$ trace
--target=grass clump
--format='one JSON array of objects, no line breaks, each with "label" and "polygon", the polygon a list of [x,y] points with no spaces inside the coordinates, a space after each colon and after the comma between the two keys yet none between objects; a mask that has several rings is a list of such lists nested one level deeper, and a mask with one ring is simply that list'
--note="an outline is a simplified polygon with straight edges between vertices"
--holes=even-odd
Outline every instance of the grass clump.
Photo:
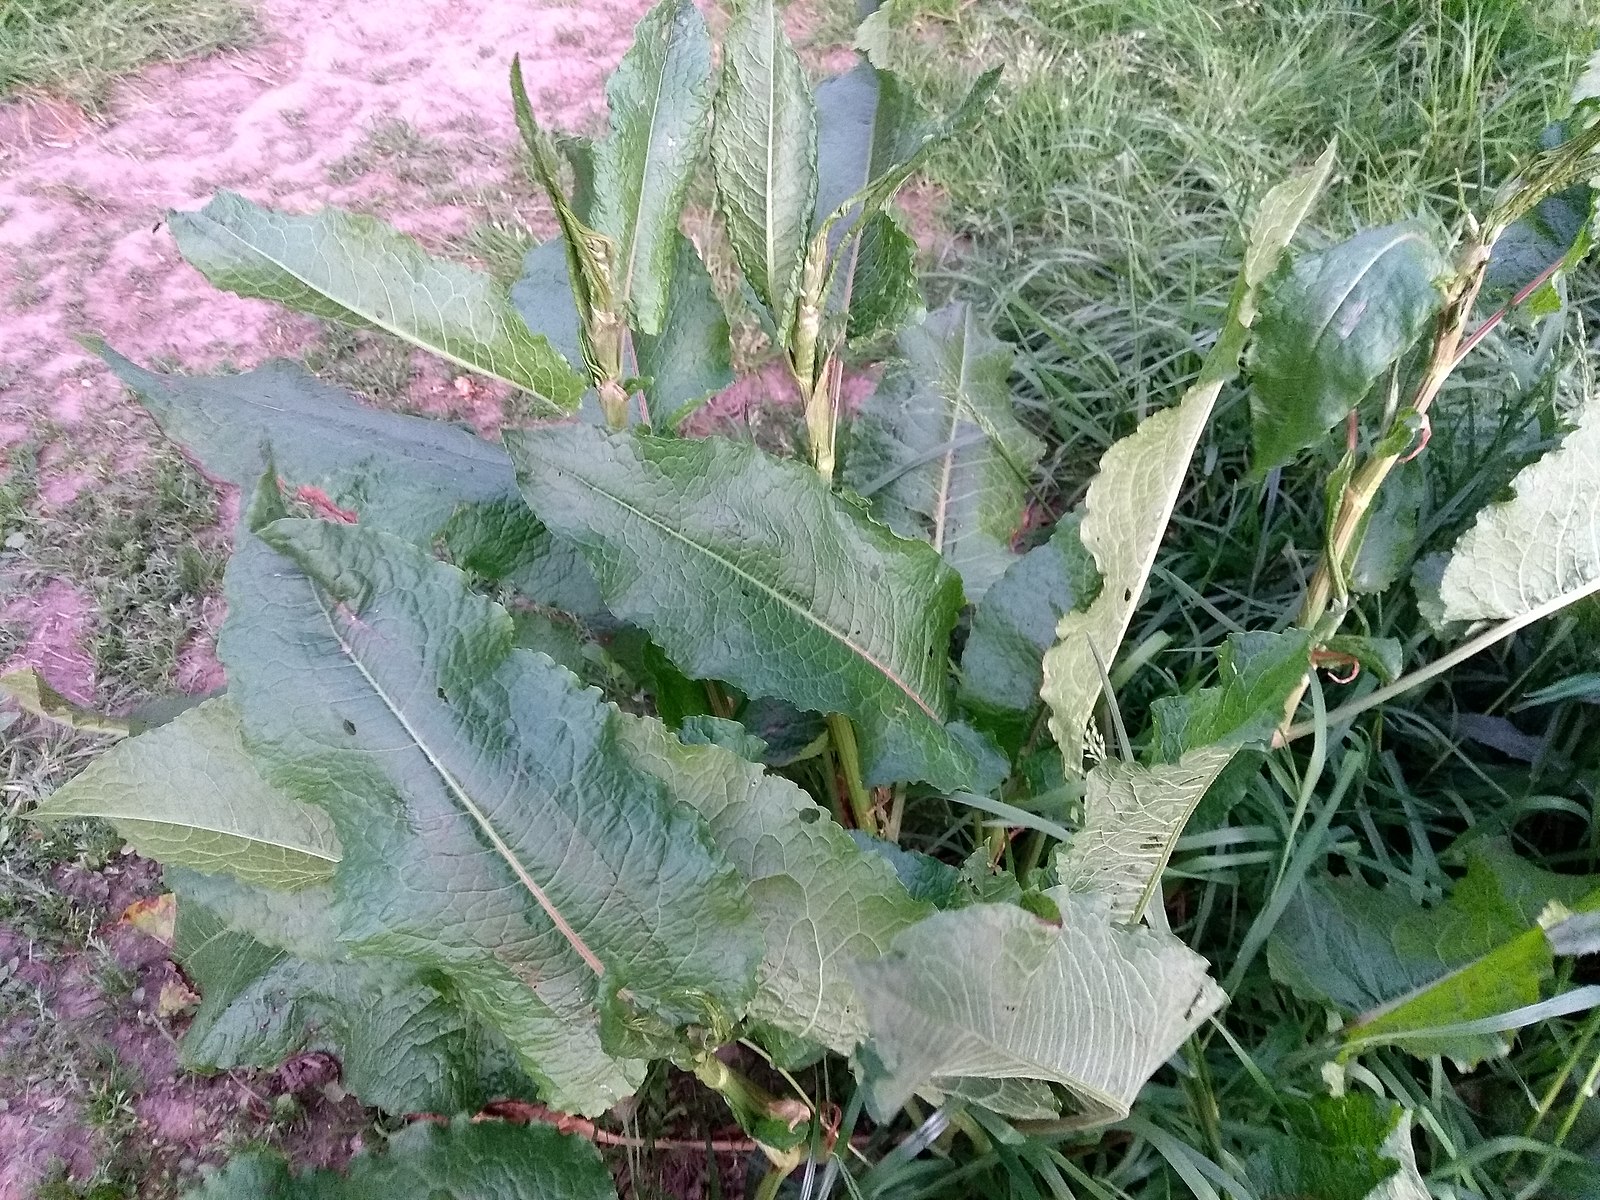
[{"label": "grass clump", "polygon": [[60,95],[96,112],[106,104],[111,84],[122,75],[153,63],[179,61],[244,46],[255,36],[254,10],[240,0],[8,0],[0,6],[0,100],[29,90]]}]

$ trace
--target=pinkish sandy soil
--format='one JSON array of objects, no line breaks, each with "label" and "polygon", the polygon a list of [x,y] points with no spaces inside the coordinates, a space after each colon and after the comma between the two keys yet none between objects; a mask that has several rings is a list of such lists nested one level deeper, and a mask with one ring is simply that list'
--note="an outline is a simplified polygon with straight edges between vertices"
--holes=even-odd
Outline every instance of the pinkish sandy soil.
[{"label": "pinkish sandy soil", "polygon": [[[546,215],[521,194],[508,197],[514,135],[505,82],[510,55],[519,51],[538,116],[559,128],[592,129],[601,118],[603,78],[628,45],[644,0],[613,0],[581,5],[548,0],[410,0],[403,4],[353,0],[261,0],[262,41],[250,52],[149,71],[125,84],[103,125],[48,99],[0,105],[0,450],[49,428],[41,461],[41,499],[65,504],[94,477],[65,465],[102,450],[109,429],[136,444],[153,432],[109,374],[74,342],[77,335],[98,335],[137,361],[245,367],[305,348],[317,326],[269,304],[220,294],[181,261],[162,222],[166,210],[198,207],[219,187],[295,211],[333,204],[375,212],[432,244],[464,235],[496,200],[523,201],[511,216],[541,231]],[[24,630],[0,665],[39,665],[69,696],[93,698],[92,662],[80,647],[92,609],[87,597],[58,581],[0,597],[0,623]],[[384,162],[353,177],[338,166],[360,156],[376,127],[404,120],[448,166],[449,188],[412,162]],[[456,414],[475,392],[435,373],[422,381],[418,405]],[[185,672],[203,682],[211,673],[191,662]]]}]

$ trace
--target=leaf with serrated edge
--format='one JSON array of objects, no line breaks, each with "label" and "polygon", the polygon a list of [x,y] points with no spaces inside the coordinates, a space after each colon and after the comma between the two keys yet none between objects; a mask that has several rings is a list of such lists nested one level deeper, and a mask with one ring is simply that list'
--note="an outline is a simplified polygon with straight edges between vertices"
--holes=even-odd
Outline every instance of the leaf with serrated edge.
[{"label": "leaf with serrated edge", "polygon": [[299,802],[267,782],[241,739],[238,713],[227,698],[216,698],[191,709],[165,725],[119,744],[33,809],[32,819],[52,821],[93,816],[110,822],[142,855],[204,871],[229,873],[246,880],[278,888],[294,888],[329,879],[340,857],[339,843],[325,812]]},{"label": "leaf with serrated edge", "polygon": [[1070,774],[1081,771],[1085,730],[1101,692],[1101,664],[1112,664],[1142,594],[1193,454],[1222,386],[1237,373],[1239,354],[1255,316],[1258,292],[1314,203],[1333,166],[1332,145],[1309,171],[1269,191],[1254,223],[1224,327],[1197,380],[1178,405],[1149,416],[1133,433],[1109,447],[1087,493],[1081,539],[1093,554],[1103,580],[1102,592],[1086,611],[1064,614],[1057,630],[1057,642],[1046,655],[1042,696],[1052,710],[1050,726]]},{"label": "leaf with serrated edge", "polygon": [[858,724],[864,774],[872,785],[916,778],[950,789],[963,788],[962,779],[993,774],[985,752],[945,725],[949,703],[946,645],[961,604],[960,580],[926,544],[900,538],[835,495],[814,471],[800,463],[771,458],[752,445],[721,439],[689,440],[553,424],[506,434],[524,496],[543,523],[586,555],[611,612],[640,626],[691,677],[726,680],[750,696],[778,696],[803,710],[844,713]]},{"label": "leaf with serrated edge", "polygon": [[678,233],[676,257],[673,267],[672,299],[660,335],[637,334],[634,340],[640,374],[650,380],[646,393],[653,427],[673,429],[713,393],[732,384],[730,333],[726,312],[715,294],[713,282],[691,239]]},{"label": "leaf with serrated edge", "polygon": [[[709,843],[698,817],[654,777],[630,765],[616,749],[618,712],[546,658],[515,648],[510,614],[471,590],[464,575],[409,545],[355,525],[281,519],[241,545],[227,573],[229,616],[219,646],[251,743],[274,781],[328,810],[347,847],[335,884],[341,940],[355,953],[403,958],[444,974],[469,1008],[504,1035],[555,1104],[572,1111],[599,1112],[633,1089],[644,1064],[613,1058],[600,1047],[601,1018],[611,1011],[661,1024],[713,1023],[743,1009],[762,945],[736,873]],[[263,538],[316,580],[299,575]]]},{"label": "leaf with serrated edge", "polygon": [[1437,281],[1447,270],[1425,229],[1413,222],[1365,231],[1325,251],[1300,257],[1289,273],[1272,284],[1263,298],[1250,365],[1254,473],[1287,463],[1299,450],[1315,444],[1358,403],[1382,373],[1389,369],[1419,338],[1444,302]]},{"label": "leaf with serrated edge", "polygon": [[427,255],[413,239],[371,217],[330,208],[305,216],[277,213],[224,190],[197,213],[173,212],[167,219],[184,257],[215,285],[243,296],[272,300],[319,317],[382,329],[464,368],[502,380],[566,411],[576,407],[584,382],[542,336],[530,332],[512,306],[504,289],[488,276],[463,265]]},{"label": "leaf with serrated edge", "polygon": [[887,949],[894,935],[931,913],[933,906],[913,900],[886,860],[865,853],[796,786],[715,745],[685,745],[654,721],[626,721],[626,742],[636,763],[672,782],[706,819],[713,840],[749,882],[749,897],[764,931],[767,948],[749,1015],[797,1037],[820,1042],[841,1053],[849,1053],[866,1033],[865,1016],[844,968],[849,960],[875,957]]},{"label": "leaf with serrated edge", "polygon": [[899,935],[886,956],[855,965],[851,974],[868,1011],[871,1038],[861,1052],[869,1109],[878,1120],[890,1119],[915,1090],[953,1078],[1020,1078],[1052,1081],[1071,1091],[1090,1120],[1114,1120],[1126,1115],[1142,1084],[1225,999],[1207,973],[1207,962],[1170,935],[1112,926],[1104,899],[1056,889],[1046,893],[1060,908],[1059,928],[1011,904],[982,904],[933,916]]},{"label": "leaf with serrated edge", "polygon": [[1576,428],[1553,450],[1513,479],[1514,498],[1485,508],[1454,547],[1439,589],[1446,621],[1505,620],[1590,593],[1600,584],[1600,430],[1600,399],[1590,398],[1579,413]]},{"label": "leaf with serrated edge", "polygon": [[1130,923],[1138,921],[1159,888],[1162,873],[1189,817],[1234,753],[1234,749],[1208,745],[1188,752],[1178,763],[1148,766],[1109,760],[1090,771],[1085,785],[1083,826],[1067,845],[1056,852],[1056,870],[1062,885],[1072,891],[1098,893],[1109,900],[1113,920]]},{"label": "leaf with serrated edge", "polygon": [[185,1200],[367,1200],[377,1197],[469,1198],[473,1200],[617,1200],[610,1176],[594,1144],[576,1135],[560,1133],[551,1125],[458,1119],[445,1127],[421,1120],[384,1139],[384,1153],[356,1155],[343,1171],[311,1170],[295,1176],[285,1158],[275,1152],[251,1151],[239,1155],[185,1196]]},{"label": "leaf with serrated edge", "polygon": [[658,334],[667,318],[679,219],[687,191],[706,143],[712,94],[710,40],[704,20],[692,0],[662,0],[638,23],[634,43],[608,81],[606,90],[611,112],[611,134],[593,146],[593,202],[588,216],[591,225],[616,243],[613,294],[619,309],[629,313],[638,332]]},{"label": "leaf with serrated edge", "polygon": [[749,284],[772,316],[781,342],[787,345],[811,223],[817,184],[817,116],[805,71],[788,38],[775,0],[743,0],[724,35],[722,69],[714,109],[711,156],[719,203],[736,258]]},{"label": "leaf with serrated edge", "polygon": [[1022,523],[1032,470],[1042,456],[1044,445],[1016,420],[1009,382],[1013,351],[980,327],[968,304],[957,302],[929,315],[924,322],[903,332],[898,341],[898,357],[855,421],[845,476],[846,483],[868,498],[876,515],[902,536],[927,539],[962,576],[967,601],[976,603],[1016,558],[1009,544]]},{"label": "leaf with serrated edge", "polygon": [[445,422],[369,408],[311,376],[297,365],[279,360],[242,374],[215,377],[170,375],[147,371],[101,344],[93,347],[154,418],[164,433],[196,457],[208,474],[243,488],[253,487],[271,460],[281,479],[292,488],[314,487],[335,505],[355,513],[363,525],[394,534],[427,548],[442,541],[456,562],[497,582],[510,582],[531,599],[589,617],[601,604],[583,560],[544,531],[521,500],[505,449]]}]

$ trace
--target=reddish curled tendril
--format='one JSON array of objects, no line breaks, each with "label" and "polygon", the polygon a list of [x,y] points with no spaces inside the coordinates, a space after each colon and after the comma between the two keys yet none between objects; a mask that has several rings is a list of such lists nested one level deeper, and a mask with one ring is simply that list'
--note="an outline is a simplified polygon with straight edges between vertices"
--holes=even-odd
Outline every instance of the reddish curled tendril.
[{"label": "reddish curled tendril", "polygon": [[[1361,669],[1359,661],[1352,655],[1319,647],[1312,652],[1312,663],[1316,667],[1327,671],[1331,681],[1342,685],[1351,683],[1358,677]],[[1345,668],[1342,672],[1335,668]]]}]

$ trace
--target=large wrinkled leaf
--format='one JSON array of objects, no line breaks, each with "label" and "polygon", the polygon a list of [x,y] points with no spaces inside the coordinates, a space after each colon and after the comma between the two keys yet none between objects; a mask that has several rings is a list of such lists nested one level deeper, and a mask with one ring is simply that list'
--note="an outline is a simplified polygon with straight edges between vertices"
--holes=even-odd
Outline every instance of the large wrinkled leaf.
[{"label": "large wrinkled leaf", "polygon": [[1312,879],[1305,883],[1285,911],[1268,946],[1273,976],[1305,998],[1332,1005],[1353,1018],[1345,1036],[1362,1045],[1391,1043],[1420,1056],[1441,1054],[1469,1064],[1501,1053],[1508,1043],[1504,1034],[1435,1032],[1459,1024],[1504,1013],[1538,1001],[1542,982],[1551,975],[1552,949],[1538,918],[1551,901],[1585,911],[1600,907],[1595,878],[1556,875],[1519,860],[1501,842],[1478,845],[1467,855],[1468,871],[1443,903],[1424,909],[1398,888],[1375,889],[1352,877]]},{"label": "large wrinkled leaf", "polygon": [[1174,762],[1191,749],[1215,745],[1267,749],[1282,718],[1287,699],[1300,684],[1308,668],[1313,636],[1306,630],[1293,630],[1282,633],[1259,631],[1231,634],[1218,650],[1218,684],[1182,695],[1157,699],[1150,708],[1155,727],[1155,752],[1161,761]]},{"label": "large wrinkled leaf", "polygon": [[1013,413],[1009,380],[1013,351],[980,326],[969,306],[958,301],[900,334],[897,359],[855,420],[845,481],[870,501],[875,514],[899,534],[928,540],[962,576],[967,599],[976,603],[1015,559],[1010,543],[1021,525],[1032,472],[1044,452],[1043,444],[1020,424]]},{"label": "large wrinkled leaf", "polygon": [[185,258],[217,286],[244,296],[272,300],[319,317],[382,329],[467,369],[481,372],[534,394],[558,409],[574,409],[583,390],[583,380],[543,337],[530,331],[512,306],[506,293],[491,277],[463,265],[428,256],[413,239],[371,217],[330,208],[306,217],[264,209],[235,194],[223,191],[197,213],[170,213],[169,224]]},{"label": "large wrinkled leaf", "polygon": [[1141,596],[1196,446],[1223,385],[1237,373],[1239,354],[1257,313],[1257,295],[1317,197],[1333,166],[1332,146],[1309,171],[1273,189],[1263,201],[1251,233],[1222,332],[1204,363],[1198,380],[1177,405],[1149,416],[1133,433],[1109,447],[1085,498],[1081,540],[1094,556],[1103,582],[1098,598],[1084,611],[1066,613],[1058,626],[1056,644],[1046,653],[1042,694],[1052,712],[1050,725],[1070,773],[1081,770],[1085,730],[1102,690],[1102,666],[1112,665]]},{"label": "large wrinkled leaf", "polygon": [[811,224],[817,185],[817,115],[805,72],[789,40],[774,0],[743,0],[723,38],[723,60],[710,149],[719,202],[733,250],[747,281],[772,315],[781,342],[787,345]]},{"label": "large wrinkled leaf", "polygon": [[387,1138],[385,1152],[355,1157],[344,1172],[313,1170],[295,1176],[287,1160],[274,1152],[254,1151],[241,1154],[186,1196],[186,1200],[399,1200],[406,1197],[425,1197],[429,1200],[616,1200],[610,1176],[593,1143],[542,1124],[516,1125],[492,1121],[474,1123],[462,1117],[445,1128],[423,1120]]},{"label": "large wrinkled leaf", "polygon": [[296,1054],[325,1050],[340,1059],[342,1085],[366,1103],[393,1113],[473,1111],[494,1097],[529,1091],[512,1070],[509,1050],[412,964],[390,959],[341,959],[313,962],[304,955],[336,949],[328,944],[331,894],[324,888],[265,898],[235,884],[243,894],[229,899],[235,918],[246,905],[276,907],[273,933],[299,952],[267,944],[232,927],[198,898],[218,891],[192,886],[203,878],[170,871],[167,877],[179,894],[174,952],[203,1001],[181,1043],[182,1065],[191,1070],[227,1070],[239,1067],[271,1067]]},{"label": "large wrinkled leaf", "polygon": [[1233,756],[1233,748],[1201,745],[1174,763],[1146,766],[1109,759],[1090,771],[1085,785],[1083,826],[1056,855],[1057,875],[1064,887],[1075,892],[1099,894],[1109,901],[1113,921],[1136,922],[1157,893],[1162,874],[1183,829],[1204,794]]},{"label": "large wrinkled leaf", "polygon": [[868,1012],[871,1038],[861,1052],[869,1108],[878,1119],[889,1119],[916,1090],[958,1077],[1043,1079],[1063,1085],[1094,1120],[1125,1116],[1143,1083],[1222,1002],[1223,994],[1207,975],[1207,962],[1170,935],[1112,926],[1104,900],[1056,889],[1046,894],[1060,907],[1059,928],[1009,904],[982,904],[933,916],[897,936],[888,955],[856,966],[852,974]]},{"label": "large wrinkled leaf", "polygon": [[1029,716],[1039,705],[1043,657],[1054,641],[1057,624],[1066,612],[1086,606],[1099,590],[1098,572],[1080,537],[1081,514],[1072,513],[1058,521],[1048,541],[1015,560],[987,592],[973,615],[971,629],[962,657],[961,700],[987,728],[1007,729],[1017,742],[1025,735]]},{"label": "large wrinkled leaf", "polygon": [[673,428],[709,396],[733,383],[730,355],[729,327],[726,313],[715,293],[711,278],[691,240],[679,233],[673,267],[672,301],[659,335],[637,334],[634,341],[640,375],[649,379],[646,395],[652,424],[657,428]]},{"label": "large wrinkled leaf", "polygon": [[1251,365],[1254,469],[1258,474],[1289,461],[1299,450],[1314,445],[1356,405],[1374,384],[1420,337],[1444,301],[1438,282],[1447,267],[1424,227],[1414,222],[1367,230],[1330,249],[1301,257],[1287,275],[1270,286],[1261,307]]},{"label": "large wrinkled leaf", "polygon": [[186,712],[168,724],[120,743],[34,809],[33,819],[50,821],[89,816],[110,821],[133,847],[148,857],[280,888],[295,888],[330,878],[340,857],[340,847],[326,813],[301,803],[266,781],[241,740],[238,712],[227,698],[216,698]]},{"label": "large wrinkled leaf", "polygon": [[773,459],[751,445],[719,439],[685,440],[567,425],[517,431],[507,436],[525,497],[543,523],[586,555],[610,610],[642,627],[688,675],[728,681],[750,696],[777,696],[804,710],[845,713],[859,725],[864,770],[873,784],[918,778],[952,790],[991,772],[976,749],[943,724],[948,717],[947,641],[961,603],[959,580],[927,545],[897,537],[836,496],[814,471],[799,463]]},{"label": "large wrinkled leaf", "polygon": [[601,609],[599,597],[585,563],[571,548],[557,543],[537,522],[518,496],[509,460],[502,448],[447,423],[368,408],[312,377],[295,364],[278,361],[236,376],[196,377],[151,373],[103,346],[96,349],[167,434],[194,455],[209,475],[247,489],[255,484],[270,461],[290,486],[313,488],[367,525],[429,548],[442,541],[458,564],[497,581],[510,581],[533,600],[586,616]]},{"label": "large wrinkled leaf", "polygon": [[[504,610],[470,590],[463,574],[394,538],[353,525],[280,519],[236,552],[227,582],[230,613],[219,647],[250,739],[272,781],[328,810],[346,846],[335,886],[341,940],[356,954],[400,957],[445,975],[465,1003],[506,1038],[559,1106],[589,1112],[603,1109],[637,1085],[643,1064],[616,1060],[600,1046],[602,1018],[612,1045],[625,1024],[636,1033],[691,1022],[714,1025],[742,1008],[750,993],[761,941],[735,872],[708,842],[701,822],[660,780],[631,765],[616,747],[618,712],[549,660],[514,647],[514,623]],[[267,548],[268,541],[312,577],[303,577]]]},{"label": "large wrinkled leaf", "polygon": [[588,220],[598,232],[611,238],[617,249],[612,290],[619,308],[630,315],[635,329],[648,334],[659,333],[667,317],[669,289],[673,278],[679,220],[687,190],[706,143],[712,94],[710,41],[704,20],[692,0],[662,0],[638,23],[634,43],[606,84],[611,113],[611,134],[593,147],[593,197]]},{"label": "large wrinkled leaf", "polygon": [[858,849],[847,834],[793,784],[715,745],[685,745],[656,723],[636,720],[625,723],[627,741],[636,762],[674,784],[706,819],[711,837],[750,884],[748,893],[767,942],[749,1015],[794,1037],[818,1042],[846,1054],[866,1035],[865,1015],[846,974],[847,962],[880,956],[896,934],[932,912],[931,906],[912,899],[887,862]]},{"label": "large wrinkled leaf", "polygon": [[1591,399],[1579,413],[1577,426],[1557,448],[1521,472],[1513,482],[1514,498],[1485,508],[1455,546],[1440,585],[1444,620],[1461,621],[1515,618],[1593,589],[1600,580],[1600,400]]}]

